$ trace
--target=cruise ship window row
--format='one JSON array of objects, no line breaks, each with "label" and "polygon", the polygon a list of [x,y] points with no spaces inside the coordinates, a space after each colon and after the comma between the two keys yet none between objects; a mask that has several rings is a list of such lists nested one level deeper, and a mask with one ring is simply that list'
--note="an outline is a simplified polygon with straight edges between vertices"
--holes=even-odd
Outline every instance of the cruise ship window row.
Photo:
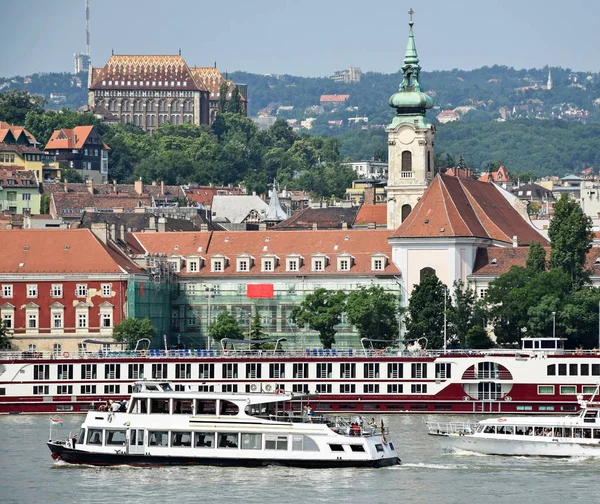
[{"label": "cruise ship window row", "polygon": [[547,367],[547,376],[600,376],[600,364],[574,363],[566,364],[565,362],[560,364],[549,364]]},{"label": "cruise ship window row", "polygon": [[[560,395],[574,395],[580,393],[584,395],[590,395],[595,393],[597,386],[595,385],[585,385],[581,386],[573,385],[559,385],[558,388]],[[554,395],[557,387],[554,385],[538,385],[538,395]]]},{"label": "cruise ship window row", "polygon": [[[156,380],[179,379],[287,379],[322,379],[327,380],[350,379],[404,379],[404,363],[362,363],[362,377],[358,372],[356,363],[335,363],[329,362],[305,363],[226,363],[139,363],[123,364],[117,363],[95,364],[37,364],[33,366],[33,380],[48,380],[52,379],[65,380],[129,379],[134,380],[147,378]],[[408,379],[428,379],[428,363],[411,363]],[[441,363],[442,368],[436,364],[436,378],[450,379],[451,368],[449,363]],[[220,366],[221,374],[217,375],[215,366]],[[291,370],[291,377],[287,374]]]},{"label": "cruise ship window row", "polygon": [[[356,394],[357,392],[365,394],[401,394],[408,393],[417,395],[428,393],[428,383],[414,383],[405,389],[404,383],[389,383],[385,384],[375,383],[343,383],[339,384],[323,383],[293,383],[276,385],[277,389],[295,393],[346,394]],[[130,394],[134,386],[127,384],[118,384],[108,383],[103,385],[88,384],[32,385],[32,395],[94,395],[98,394],[115,395]],[[236,393],[240,392],[251,393],[260,392],[260,389],[254,390],[255,385],[248,384],[242,385],[226,383],[218,385],[209,385],[205,384],[192,386],[180,384],[175,384],[174,389],[181,392],[188,391],[192,388],[201,392],[216,392]],[[574,389],[560,393],[569,394],[577,394]]]}]

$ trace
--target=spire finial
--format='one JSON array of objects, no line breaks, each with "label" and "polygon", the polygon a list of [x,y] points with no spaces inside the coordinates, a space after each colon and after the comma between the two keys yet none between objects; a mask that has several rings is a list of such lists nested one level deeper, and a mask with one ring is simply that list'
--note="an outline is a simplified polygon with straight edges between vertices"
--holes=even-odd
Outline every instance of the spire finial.
[{"label": "spire finial", "polygon": [[412,17],[415,12],[414,11],[411,7],[409,11],[408,10],[409,18],[409,24],[413,25],[413,21]]}]

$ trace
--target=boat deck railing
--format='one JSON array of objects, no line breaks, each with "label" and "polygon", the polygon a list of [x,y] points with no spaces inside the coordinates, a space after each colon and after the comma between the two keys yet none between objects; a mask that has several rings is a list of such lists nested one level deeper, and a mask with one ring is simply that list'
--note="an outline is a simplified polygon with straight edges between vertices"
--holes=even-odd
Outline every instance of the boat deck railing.
[{"label": "boat deck railing", "polygon": [[430,434],[444,434],[467,435],[471,435],[474,430],[469,422],[446,422],[432,421],[428,421],[424,423],[426,423],[428,430]]},{"label": "boat deck railing", "polygon": [[364,437],[368,437],[382,435],[389,435],[389,428],[386,426],[364,424],[355,429],[353,424],[348,418],[344,417],[325,415],[300,415],[285,413],[278,414],[270,415],[263,417],[273,421],[297,423],[325,424],[335,432],[342,435]]},{"label": "boat deck railing", "polygon": [[74,352],[36,351],[0,351],[0,361],[43,360],[115,359],[132,358],[151,360],[169,358],[175,359],[200,358],[240,359],[241,360],[274,358],[302,358],[329,359],[355,357],[365,357],[373,359],[383,359],[394,357],[422,359],[427,358],[435,359],[441,357],[514,357],[518,359],[534,359],[557,355],[565,355],[590,356],[600,357],[600,353],[596,350],[583,350],[521,351],[512,349],[466,350],[408,350],[386,349],[379,350],[373,349],[368,350],[347,348],[349,349],[291,349],[278,351],[268,350],[224,350],[202,349],[161,349],[110,351],[78,351]]}]

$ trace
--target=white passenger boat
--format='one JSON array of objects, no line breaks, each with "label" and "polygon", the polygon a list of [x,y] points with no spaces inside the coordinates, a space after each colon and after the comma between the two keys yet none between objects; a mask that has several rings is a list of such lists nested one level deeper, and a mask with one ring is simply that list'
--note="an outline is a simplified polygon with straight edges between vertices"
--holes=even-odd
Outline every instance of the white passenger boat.
[{"label": "white passenger boat", "polygon": [[556,457],[579,457],[600,456],[600,402],[596,400],[597,390],[588,401],[583,400],[583,396],[578,397],[581,408],[579,415],[556,417],[547,416],[541,417],[505,417],[483,420],[472,426],[468,423],[426,422],[431,436],[436,437],[443,449],[450,451],[462,450],[493,455],[539,456]]},{"label": "white passenger boat", "polygon": [[48,441],[53,459],[76,464],[107,465],[186,465],[251,466],[279,465],[305,467],[381,467],[399,463],[400,459],[387,428],[382,423],[376,426],[353,426],[347,419],[310,414],[309,396],[283,393],[237,394],[175,391],[169,382],[145,381],[135,383],[134,390],[124,411],[89,411],[78,436],[62,441]]}]

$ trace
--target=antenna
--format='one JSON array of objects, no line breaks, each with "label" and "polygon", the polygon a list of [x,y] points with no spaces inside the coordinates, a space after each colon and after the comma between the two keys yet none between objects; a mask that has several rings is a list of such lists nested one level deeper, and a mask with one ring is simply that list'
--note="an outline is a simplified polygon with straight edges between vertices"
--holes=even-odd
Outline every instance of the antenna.
[{"label": "antenna", "polygon": [[89,0],[86,0],[85,6],[86,20],[86,39],[87,53],[88,61],[90,58],[90,41],[89,20]]}]

